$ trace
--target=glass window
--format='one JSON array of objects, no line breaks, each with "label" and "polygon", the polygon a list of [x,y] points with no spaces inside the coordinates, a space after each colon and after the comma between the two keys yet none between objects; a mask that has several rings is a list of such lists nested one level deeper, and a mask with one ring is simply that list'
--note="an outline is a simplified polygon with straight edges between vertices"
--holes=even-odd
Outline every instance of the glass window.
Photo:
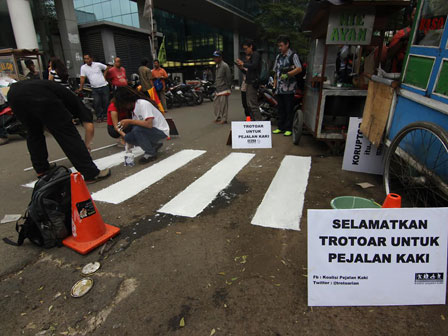
[{"label": "glass window", "polygon": [[136,28],[140,27],[139,20],[139,18],[138,13],[134,13],[133,12],[132,17],[133,26],[138,27]]},{"label": "glass window", "polygon": [[435,60],[432,58],[418,56],[414,55],[410,55],[409,58],[405,76],[404,83],[426,90],[428,85],[429,80]]},{"label": "glass window", "polygon": [[102,7],[104,18],[108,18],[112,17],[112,13],[111,4],[110,2],[103,2],[102,5]]},{"label": "glass window", "polygon": [[131,14],[126,14],[128,15],[123,15],[122,17],[122,21],[124,25],[132,26],[133,25],[132,21],[132,17]]},{"label": "glass window", "polygon": [[105,18],[104,17],[101,4],[95,4],[93,7],[93,11],[97,20],[101,20]]},{"label": "glass window", "polygon": [[[86,13],[86,14],[88,13],[92,13],[93,15],[93,6],[87,6],[83,8],[82,11]],[[96,17],[95,18],[96,20]]]},{"label": "glass window", "polygon": [[434,91],[435,93],[443,95],[448,97],[448,60],[444,60],[442,64],[441,69],[437,83],[436,87]]},{"label": "glass window", "polygon": [[123,0],[119,2],[121,3],[120,4],[121,14],[129,14],[130,12],[130,8],[129,1],[127,0]]},{"label": "glass window", "polygon": [[122,21],[122,16],[116,16],[112,18],[112,22],[118,23],[120,24],[124,23]]},{"label": "glass window", "polygon": [[116,16],[120,14],[121,14],[120,4],[120,0],[112,0],[111,3],[112,11],[112,15]]},{"label": "glass window", "polygon": [[438,47],[440,43],[447,18],[448,12],[448,1],[444,0],[427,0],[422,3],[421,15],[418,24],[415,37],[414,44],[415,45]]}]

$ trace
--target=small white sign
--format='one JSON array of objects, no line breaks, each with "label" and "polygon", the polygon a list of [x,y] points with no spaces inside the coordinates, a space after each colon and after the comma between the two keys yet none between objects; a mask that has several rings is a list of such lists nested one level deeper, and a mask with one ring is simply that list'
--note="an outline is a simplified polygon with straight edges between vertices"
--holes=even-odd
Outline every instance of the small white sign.
[{"label": "small white sign", "polygon": [[308,210],[308,306],[344,306],[445,304],[447,268],[447,246],[448,226],[445,221],[448,216],[448,208],[402,208],[398,209],[361,209],[339,210]]},{"label": "small white sign", "polygon": [[75,44],[80,44],[79,36],[78,34],[74,34],[68,33],[68,39],[70,43]]},{"label": "small white sign", "polygon": [[345,148],[342,169],[344,170],[368,173],[382,175],[384,166],[384,156],[385,150],[384,146],[376,147],[366,138],[365,138],[360,129],[362,118],[352,117],[350,119]]},{"label": "small white sign", "polygon": [[232,122],[232,148],[238,149],[251,148],[272,148],[271,127],[270,121],[255,121],[251,122]]}]

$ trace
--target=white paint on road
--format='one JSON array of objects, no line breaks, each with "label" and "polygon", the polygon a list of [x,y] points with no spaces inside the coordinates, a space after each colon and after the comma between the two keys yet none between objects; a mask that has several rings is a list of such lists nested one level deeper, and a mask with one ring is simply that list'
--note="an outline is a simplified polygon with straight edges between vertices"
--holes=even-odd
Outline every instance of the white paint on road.
[{"label": "white paint on road", "polygon": [[157,182],[172,172],[178,169],[206,152],[202,150],[183,150],[159,162],[108,187],[92,194],[92,198],[95,200],[114,204],[118,204],[136,195],[153,184]]},{"label": "white paint on road", "polygon": [[[96,148],[90,151],[93,152],[99,151],[101,150],[116,146],[117,144],[114,143],[114,144],[107,145],[102,147]],[[48,162],[50,163],[54,163],[62,161],[68,159],[67,157],[63,157],[63,158],[58,159]],[[29,168],[25,168],[24,171],[29,171],[33,169],[33,167],[27,167]]]},{"label": "white paint on road", "polygon": [[160,209],[158,212],[187,217],[195,217],[205,209],[216,197],[220,191],[227,187],[236,175],[255,155],[246,153],[232,153],[218,163],[202,176]]},{"label": "white paint on road", "polygon": [[[107,168],[111,168],[113,167],[124,163],[124,151],[121,151],[121,152],[110,155],[93,161],[100,170]],[[144,154],[144,151],[139,147],[134,147],[132,150],[136,158]],[[33,188],[37,180],[36,180],[29,183],[23,185],[24,187]],[[76,170],[73,166],[69,169],[73,172],[76,172]]]},{"label": "white paint on road", "polygon": [[300,230],[300,223],[309,173],[311,166],[311,157],[285,156],[265,195],[252,220],[251,224],[267,227],[283,229]]}]

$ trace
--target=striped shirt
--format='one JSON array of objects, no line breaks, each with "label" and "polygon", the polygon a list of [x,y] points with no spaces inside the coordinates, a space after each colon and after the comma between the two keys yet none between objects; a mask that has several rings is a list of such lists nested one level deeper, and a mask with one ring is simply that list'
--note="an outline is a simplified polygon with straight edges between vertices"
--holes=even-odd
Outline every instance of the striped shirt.
[{"label": "striped shirt", "polygon": [[68,88],[69,88],[68,80],[64,81],[61,78],[57,73],[55,70],[51,70],[50,73],[51,76],[53,76],[53,81],[56,83],[60,84],[65,87]]}]

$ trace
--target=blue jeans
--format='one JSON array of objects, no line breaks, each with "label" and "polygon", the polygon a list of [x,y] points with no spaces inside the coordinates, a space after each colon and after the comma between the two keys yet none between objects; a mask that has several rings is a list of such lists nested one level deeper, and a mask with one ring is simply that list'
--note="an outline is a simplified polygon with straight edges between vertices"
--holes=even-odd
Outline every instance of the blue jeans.
[{"label": "blue jeans", "polygon": [[105,119],[107,116],[107,111],[109,103],[109,88],[107,84],[106,86],[98,88],[92,88],[92,94],[95,112],[96,112],[97,119]]},{"label": "blue jeans", "polygon": [[139,146],[144,150],[145,154],[151,156],[155,156],[156,152],[155,147],[159,142],[167,137],[165,133],[160,130],[156,128],[149,128],[138,126],[133,126],[130,130],[126,132],[125,141],[127,143]]}]

